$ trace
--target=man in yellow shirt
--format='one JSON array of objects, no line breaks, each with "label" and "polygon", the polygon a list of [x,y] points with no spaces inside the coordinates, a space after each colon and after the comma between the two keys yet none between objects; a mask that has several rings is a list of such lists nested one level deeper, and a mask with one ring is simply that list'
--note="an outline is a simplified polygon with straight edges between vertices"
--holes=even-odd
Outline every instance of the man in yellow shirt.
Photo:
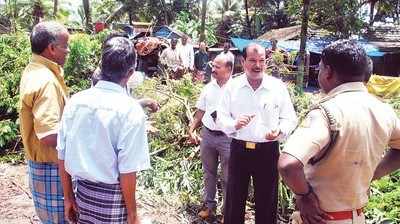
[{"label": "man in yellow shirt", "polygon": [[19,116],[21,124],[21,134],[28,162],[29,183],[36,211],[42,223],[67,223],[64,217],[64,205],[62,188],[58,172],[56,147],[58,126],[67,97],[68,97],[67,88],[64,82],[63,73],[63,68],[66,57],[69,52],[68,42],[69,38],[68,30],[60,24],[55,22],[43,22],[36,25],[33,29],[30,37],[32,53],[32,59],[23,72],[20,84],[20,112]]}]

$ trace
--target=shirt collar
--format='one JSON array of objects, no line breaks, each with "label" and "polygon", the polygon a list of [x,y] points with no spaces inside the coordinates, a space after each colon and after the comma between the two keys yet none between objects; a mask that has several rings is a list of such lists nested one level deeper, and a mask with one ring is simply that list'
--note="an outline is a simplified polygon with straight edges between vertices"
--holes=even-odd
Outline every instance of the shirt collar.
[{"label": "shirt collar", "polygon": [[55,75],[59,76],[63,76],[63,71],[61,66],[54,62],[40,55],[33,53],[32,56],[32,61],[33,63],[37,63],[41,64],[45,66],[52,71]]},{"label": "shirt collar", "polygon": [[339,94],[343,92],[352,91],[364,91],[366,92],[367,90],[363,82],[349,82],[340,85],[331,90],[327,95],[327,96],[331,96]]},{"label": "shirt collar", "polygon": [[118,84],[108,81],[100,80],[95,86],[95,88],[110,90],[114,92],[123,93],[123,94],[127,94],[126,90],[121,86]]},{"label": "shirt collar", "polygon": [[217,81],[214,77],[211,81],[211,84],[218,87],[219,88],[223,88],[224,87],[231,81],[232,77],[230,76],[228,80],[226,82],[222,87],[218,85]]},{"label": "shirt collar", "polygon": [[[262,82],[259,88],[263,88],[267,90],[270,90],[272,87],[268,81],[269,77],[266,75],[264,75],[263,78]],[[244,73],[241,78],[242,78],[241,83],[241,87],[248,87],[252,89],[253,89],[249,83],[247,77],[246,73]]]}]

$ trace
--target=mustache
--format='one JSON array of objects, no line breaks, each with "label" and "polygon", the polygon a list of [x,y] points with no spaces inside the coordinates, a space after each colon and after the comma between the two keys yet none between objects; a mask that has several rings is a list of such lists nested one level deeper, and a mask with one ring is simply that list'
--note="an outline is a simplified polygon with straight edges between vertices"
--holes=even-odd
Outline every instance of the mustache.
[{"label": "mustache", "polygon": [[262,69],[260,68],[252,68],[251,71],[258,72],[262,71]]}]

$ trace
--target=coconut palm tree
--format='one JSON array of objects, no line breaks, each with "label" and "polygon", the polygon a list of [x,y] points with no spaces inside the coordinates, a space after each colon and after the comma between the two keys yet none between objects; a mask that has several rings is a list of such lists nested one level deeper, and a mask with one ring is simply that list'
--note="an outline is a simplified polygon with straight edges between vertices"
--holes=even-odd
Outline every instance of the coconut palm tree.
[{"label": "coconut palm tree", "polygon": [[296,85],[301,92],[303,88],[304,71],[306,70],[304,68],[306,43],[307,37],[307,33],[309,16],[310,0],[303,0],[302,22],[301,29],[300,39],[300,44],[299,55],[300,59],[297,77],[296,80]]},{"label": "coconut palm tree", "polygon": [[200,41],[204,41],[205,39],[205,22],[206,18],[207,4],[207,0],[202,0],[201,18],[201,22],[200,35]]}]

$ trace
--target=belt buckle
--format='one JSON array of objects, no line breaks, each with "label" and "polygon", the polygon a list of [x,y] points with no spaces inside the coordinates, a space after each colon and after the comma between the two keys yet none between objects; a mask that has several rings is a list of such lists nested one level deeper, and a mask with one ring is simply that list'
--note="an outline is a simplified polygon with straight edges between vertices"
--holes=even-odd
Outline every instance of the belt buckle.
[{"label": "belt buckle", "polygon": [[252,142],[246,142],[245,144],[245,148],[250,150],[254,150],[256,147],[256,143]]}]

